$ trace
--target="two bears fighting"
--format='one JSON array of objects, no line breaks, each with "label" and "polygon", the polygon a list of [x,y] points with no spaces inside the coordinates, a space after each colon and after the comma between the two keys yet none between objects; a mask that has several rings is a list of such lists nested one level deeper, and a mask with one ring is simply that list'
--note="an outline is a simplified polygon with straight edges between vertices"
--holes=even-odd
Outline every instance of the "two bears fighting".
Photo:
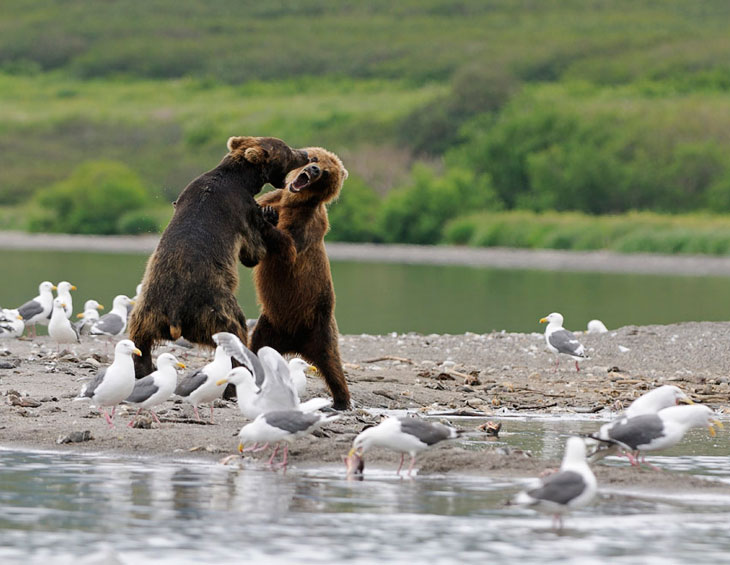
[{"label": "two bears fighting", "polygon": [[[189,341],[214,347],[211,335],[223,331],[235,334],[254,351],[267,344],[282,353],[298,353],[319,368],[332,394],[334,407],[340,410],[350,408],[350,397],[339,354],[337,325],[334,316],[335,294],[323,239],[329,228],[326,204],[337,197],[348,172],[337,156],[322,148],[293,149],[279,139],[263,137],[231,137],[228,141],[228,153],[216,167],[191,181],[177,199],[173,216],[147,264],[143,279],[141,296],[130,317],[130,338],[143,353],[136,366],[138,377],[153,371],[151,352],[153,347],[164,340],[175,340],[183,336]],[[249,342],[246,320],[235,298],[238,282],[237,261],[254,269],[254,282],[262,311]],[[255,201],[254,197],[267,182],[277,188]]]}]

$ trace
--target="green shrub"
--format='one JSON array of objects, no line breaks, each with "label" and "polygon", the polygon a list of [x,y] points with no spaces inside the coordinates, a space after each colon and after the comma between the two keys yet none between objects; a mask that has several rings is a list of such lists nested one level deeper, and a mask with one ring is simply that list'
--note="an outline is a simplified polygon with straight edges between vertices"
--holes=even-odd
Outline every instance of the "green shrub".
[{"label": "green shrub", "polygon": [[117,226],[117,232],[121,234],[128,234],[133,235],[158,233],[160,230],[160,225],[157,216],[148,210],[136,210],[124,214],[119,220]]},{"label": "green shrub", "polygon": [[367,185],[358,177],[350,176],[345,182],[338,200],[329,206],[328,214],[331,230],[327,237],[329,241],[374,242],[381,240],[377,229],[376,220],[380,203],[380,199],[375,191]]},{"label": "green shrub", "polygon": [[120,217],[145,206],[150,203],[150,196],[137,175],[124,164],[111,161],[91,161],[77,167],[67,179],[37,193],[35,202],[40,211],[31,217],[29,228],[33,231],[43,231],[91,234],[109,234],[118,233]]}]

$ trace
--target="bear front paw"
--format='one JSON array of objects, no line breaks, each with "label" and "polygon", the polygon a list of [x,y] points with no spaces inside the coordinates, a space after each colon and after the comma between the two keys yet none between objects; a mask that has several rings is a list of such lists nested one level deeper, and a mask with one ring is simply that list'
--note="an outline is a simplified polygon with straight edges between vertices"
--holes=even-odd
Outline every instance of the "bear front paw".
[{"label": "bear front paw", "polygon": [[277,210],[271,206],[263,206],[262,209],[262,213],[265,220],[275,226],[278,222],[279,215]]}]

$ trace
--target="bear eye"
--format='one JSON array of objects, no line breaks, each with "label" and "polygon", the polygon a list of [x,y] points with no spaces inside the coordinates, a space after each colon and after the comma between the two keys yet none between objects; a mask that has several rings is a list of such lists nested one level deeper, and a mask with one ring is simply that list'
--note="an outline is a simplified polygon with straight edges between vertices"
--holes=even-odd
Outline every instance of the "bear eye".
[{"label": "bear eye", "polygon": [[319,162],[319,160],[317,156],[312,156],[309,161],[311,163],[315,162]]}]

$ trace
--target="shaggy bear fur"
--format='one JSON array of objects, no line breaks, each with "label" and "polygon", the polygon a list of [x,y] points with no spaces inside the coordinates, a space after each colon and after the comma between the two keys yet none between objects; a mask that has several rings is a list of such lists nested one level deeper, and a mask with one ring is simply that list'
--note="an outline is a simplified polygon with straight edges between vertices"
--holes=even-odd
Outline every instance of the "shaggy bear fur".
[{"label": "shaggy bear fur", "polygon": [[254,270],[254,281],[262,311],[254,329],[250,347],[255,351],[264,346],[270,346],[282,353],[298,353],[319,369],[331,392],[336,410],[350,408],[350,396],[343,370],[338,347],[338,330],[334,315],[335,295],[329,264],[324,245],[324,237],[329,228],[326,204],[336,198],[348,173],[336,155],[322,148],[305,148],[312,162],[287,174],[286,188],[267,193],[256,199],[264,209],[264,215],[276,224],[282,234]]},{"label": "shaggy bear fur", "polygon": [[306,151],[292,149],[279,139],[263,137],[231,137],[227,144],[229,152],[215,168],[193,180],[181,193],[176,201],[174,214],[147,264],[142,284],[142,292],[133,310],[129,324],[130,338],[141,351],[143,356],[135,360],[137,377],[153,371],[151,349],[160,342],[184,337],[189,341],[214,347],[211,335],[222,331],[233,333],[248,344],[246,321],[235,297],[238,281],[237,260],[251,268],[265,256],[269,239],[277,231],[264,217],[253,196],[267,183],[282,187],[288,172],[309,163]]}]

